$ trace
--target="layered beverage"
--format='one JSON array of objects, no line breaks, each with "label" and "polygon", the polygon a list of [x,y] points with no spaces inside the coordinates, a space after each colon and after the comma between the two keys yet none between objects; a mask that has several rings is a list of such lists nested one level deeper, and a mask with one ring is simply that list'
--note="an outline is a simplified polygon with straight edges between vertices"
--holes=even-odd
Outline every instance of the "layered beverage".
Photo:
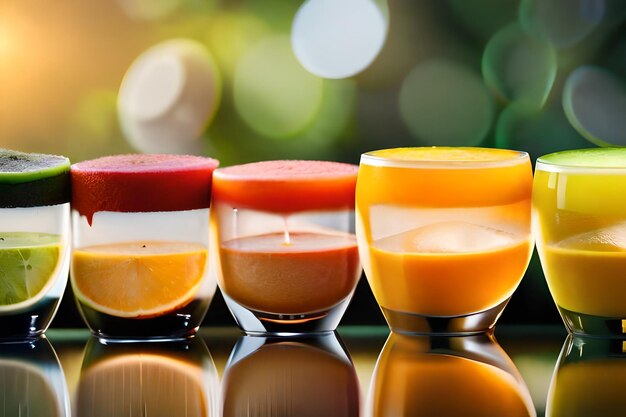
[{"label": "layered beverage", "polygon": [[317,161],[268,161],[231,167],[217,170],[214,177],[211,229],[215,240],[218,280],[228,306],[242,329],[251,333],[297,333],[307,331],[334,331],[349,302],[361,272],[353,226],[354,191],[357,167],[346,164]]},{"label": "layered beverage", "polygon": [[603,149],[597,148],[560,152],[538,158],[534,182],[533,203],[534,231],[536,235],[538,249],[548,286],[565,324],[571,332],[585,334],[626,336],[626,302],[626,280],[623,275],[626,270],[626,149]]},{"label": "layered beverage", "polygon": [[484,331],[492,327],[523,277],[531,255],[533,244],[530,232],[530,208],[532,173],[528,154],[508,150],[473,148],[433,148],[388,149],[366,153],[362,156],[356,194],[356,227],[361,259],[372,290],[391,328],[397,331],[421,333],[460,333]]},{"label": "layered beverage", "polygon": [[92,332],[100,337],[130,339],[158,338],[167,339],[192,335],[200,325],[216,289],[215,279],[209,274],[209,235],[208,224],[212,174],[218,163],[210,158],[166,155],[120,155],[83,162],[72,166],[74,247],[72,256],[71,283],[82,315]]},{"label": "layered beverage", "polygon": [[0,149],[0,338],[13,339],[37,337],[47,329],[57,309],[66,286],[69,266],[69,236],[70,162],[66,157],[38,154],[31,154]]}]

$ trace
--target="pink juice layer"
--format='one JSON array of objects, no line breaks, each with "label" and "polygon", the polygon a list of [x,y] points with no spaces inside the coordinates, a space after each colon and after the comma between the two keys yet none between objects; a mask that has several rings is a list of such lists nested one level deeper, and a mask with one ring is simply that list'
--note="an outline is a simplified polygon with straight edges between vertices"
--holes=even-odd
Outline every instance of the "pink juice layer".
[{"label": "pink juice layer", "polygon": [[230,297],[242,305],[257,311],[278,314],[304,314],[327,310],[339,303],[351,294],[355,287],[361,272],[355,236],[347,234],[335,235],[296,232],[290,234],[290,243],[286,245],[284,233],[277,233],[234,239],[222,243],[220,249],[222,290]]}]

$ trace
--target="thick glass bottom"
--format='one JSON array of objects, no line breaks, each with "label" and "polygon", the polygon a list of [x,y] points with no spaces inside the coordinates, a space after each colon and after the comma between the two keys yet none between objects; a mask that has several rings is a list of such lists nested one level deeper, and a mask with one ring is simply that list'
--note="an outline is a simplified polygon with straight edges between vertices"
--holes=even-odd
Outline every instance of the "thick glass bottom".
[{"label": "thick glass bottom", "polygon": [[397,311],[382,307],[381,308],[389,326],[392,331],[397,333],[408,334],[439,335],[450,336],[483,333],[493,328],[497,320],[501,315],[509,300],[509,298],[495,307],[479,312],[466,315],[445,317],[424,315]]},{"label": "thick glass bottom", "polygon": [[10,312],[0,313],[0,340],[6,341],[10,340],[29,339],[33,339],[42,335],[48,327],[54,316],[58,307],[60,301],[59,297],[45,297],[31,307],[17,312]]},{"label": "thick glass bottom", "polygon": [[569,332],[578,335],[596,337],[600,337],[621,338],[626,339],[626,318],[593,316],[568,310],[561,307],[557,306],[563,320]]},{"label": "thick glass bottom", "polygon": [[93,334],[97,337],[111,341],[125,342],[153,340],[171,340],[184,339],[194,335],[199,327],[208,309],[209,300],[197,299],[184,306],[161,316],[146,318],[135,318],[117,317],[100,312],[80,302],[76,303],[85,322]]},{"label": "thick glass bottom", "polygon": [[336,305],[329,310],[303,314],[279,314],[255,311],[242,306],[225,294],[223,294],[224,298],[229,309],[233,315],[238,325],[246,334],[255,335],[294,336],[311,333],[322,333],[334,331],[337,327],[352,298],[352,294]]}]

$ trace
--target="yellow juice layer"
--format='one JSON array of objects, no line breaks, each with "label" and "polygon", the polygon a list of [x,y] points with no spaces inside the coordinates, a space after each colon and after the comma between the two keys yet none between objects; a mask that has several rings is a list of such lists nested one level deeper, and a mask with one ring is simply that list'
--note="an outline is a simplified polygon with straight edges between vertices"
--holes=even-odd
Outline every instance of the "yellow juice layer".
[{"label": "yellow juice layer", "polygon": [[624,416],[626,408],[626,397],[623,392],[626,384],[626,363],[623,359],[619,360],[602,359],[597,361],[581,363],[569,364],[559,368],[553,380],[548,400],[546,415],[552,417],[587,417],[592,416],[613,417]]},{"label": "yellow juice layer", "polygon": [[609,226],[617,222],[626,220],[626,175],[622,175],[598,172],[549,172],[537,170],[534,177],[533,196],[532,200],[535,230],[545,244],[553,244],[574,235]]},{"label": "yellow juice layer", "polygon": [[80,301],[101,312],[120,317],[152,317],[164,314],[191,301],[204,276],[207,259],[207,250],[205,246],[193,243],[146,241],[93,246],[76,249],[73,253],[71,280],[75,294]]},{"label": "yellow juice layer", "polygon": [[547,246],[541,252],[546,278],[551,292],[557,305],[570,311],[604,317],[626,317],[626,280],[624,276],[626,272],[626,252],[615,252],[569,249],[557,247]]},{"label": "yellow juice layer", "polygon": [[530,239],[524,239],[515,244],[486,251],[461,253],[408,253],[387,251],[374,247],[370,249],[371,270],[367,277],[380,306],[396,311],[435,316],[456,316],[480,312],[496,306],[510,297],[522,279],[530,257],[532,247]]},{"label": "yellow juice layer", "polygon": [[433,354],[416,357],[411,356],[391,358],[382,357],[379,365],[379,370],[375,380],[373,408],[375,416],[427,416],[526,417],[535,415],[527,395],[513,376],[493,366],[459,357]]}]

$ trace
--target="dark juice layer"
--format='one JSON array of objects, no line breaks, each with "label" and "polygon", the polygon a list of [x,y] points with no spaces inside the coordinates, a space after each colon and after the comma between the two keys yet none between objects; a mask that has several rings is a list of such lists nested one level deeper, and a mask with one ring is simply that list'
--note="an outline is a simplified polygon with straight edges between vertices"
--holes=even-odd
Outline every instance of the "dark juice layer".
[{"label": "dark juice layer", "polygon": [[115,339],[178,338],[186,337],[195,333],[208,309],[209,299],[196,299],[185,305],[164,315],[148,318],[133,318],[117,317],[97,311],[81,302],[77,303],[80,311],[85,321],[93,333],[100,337]]}]

